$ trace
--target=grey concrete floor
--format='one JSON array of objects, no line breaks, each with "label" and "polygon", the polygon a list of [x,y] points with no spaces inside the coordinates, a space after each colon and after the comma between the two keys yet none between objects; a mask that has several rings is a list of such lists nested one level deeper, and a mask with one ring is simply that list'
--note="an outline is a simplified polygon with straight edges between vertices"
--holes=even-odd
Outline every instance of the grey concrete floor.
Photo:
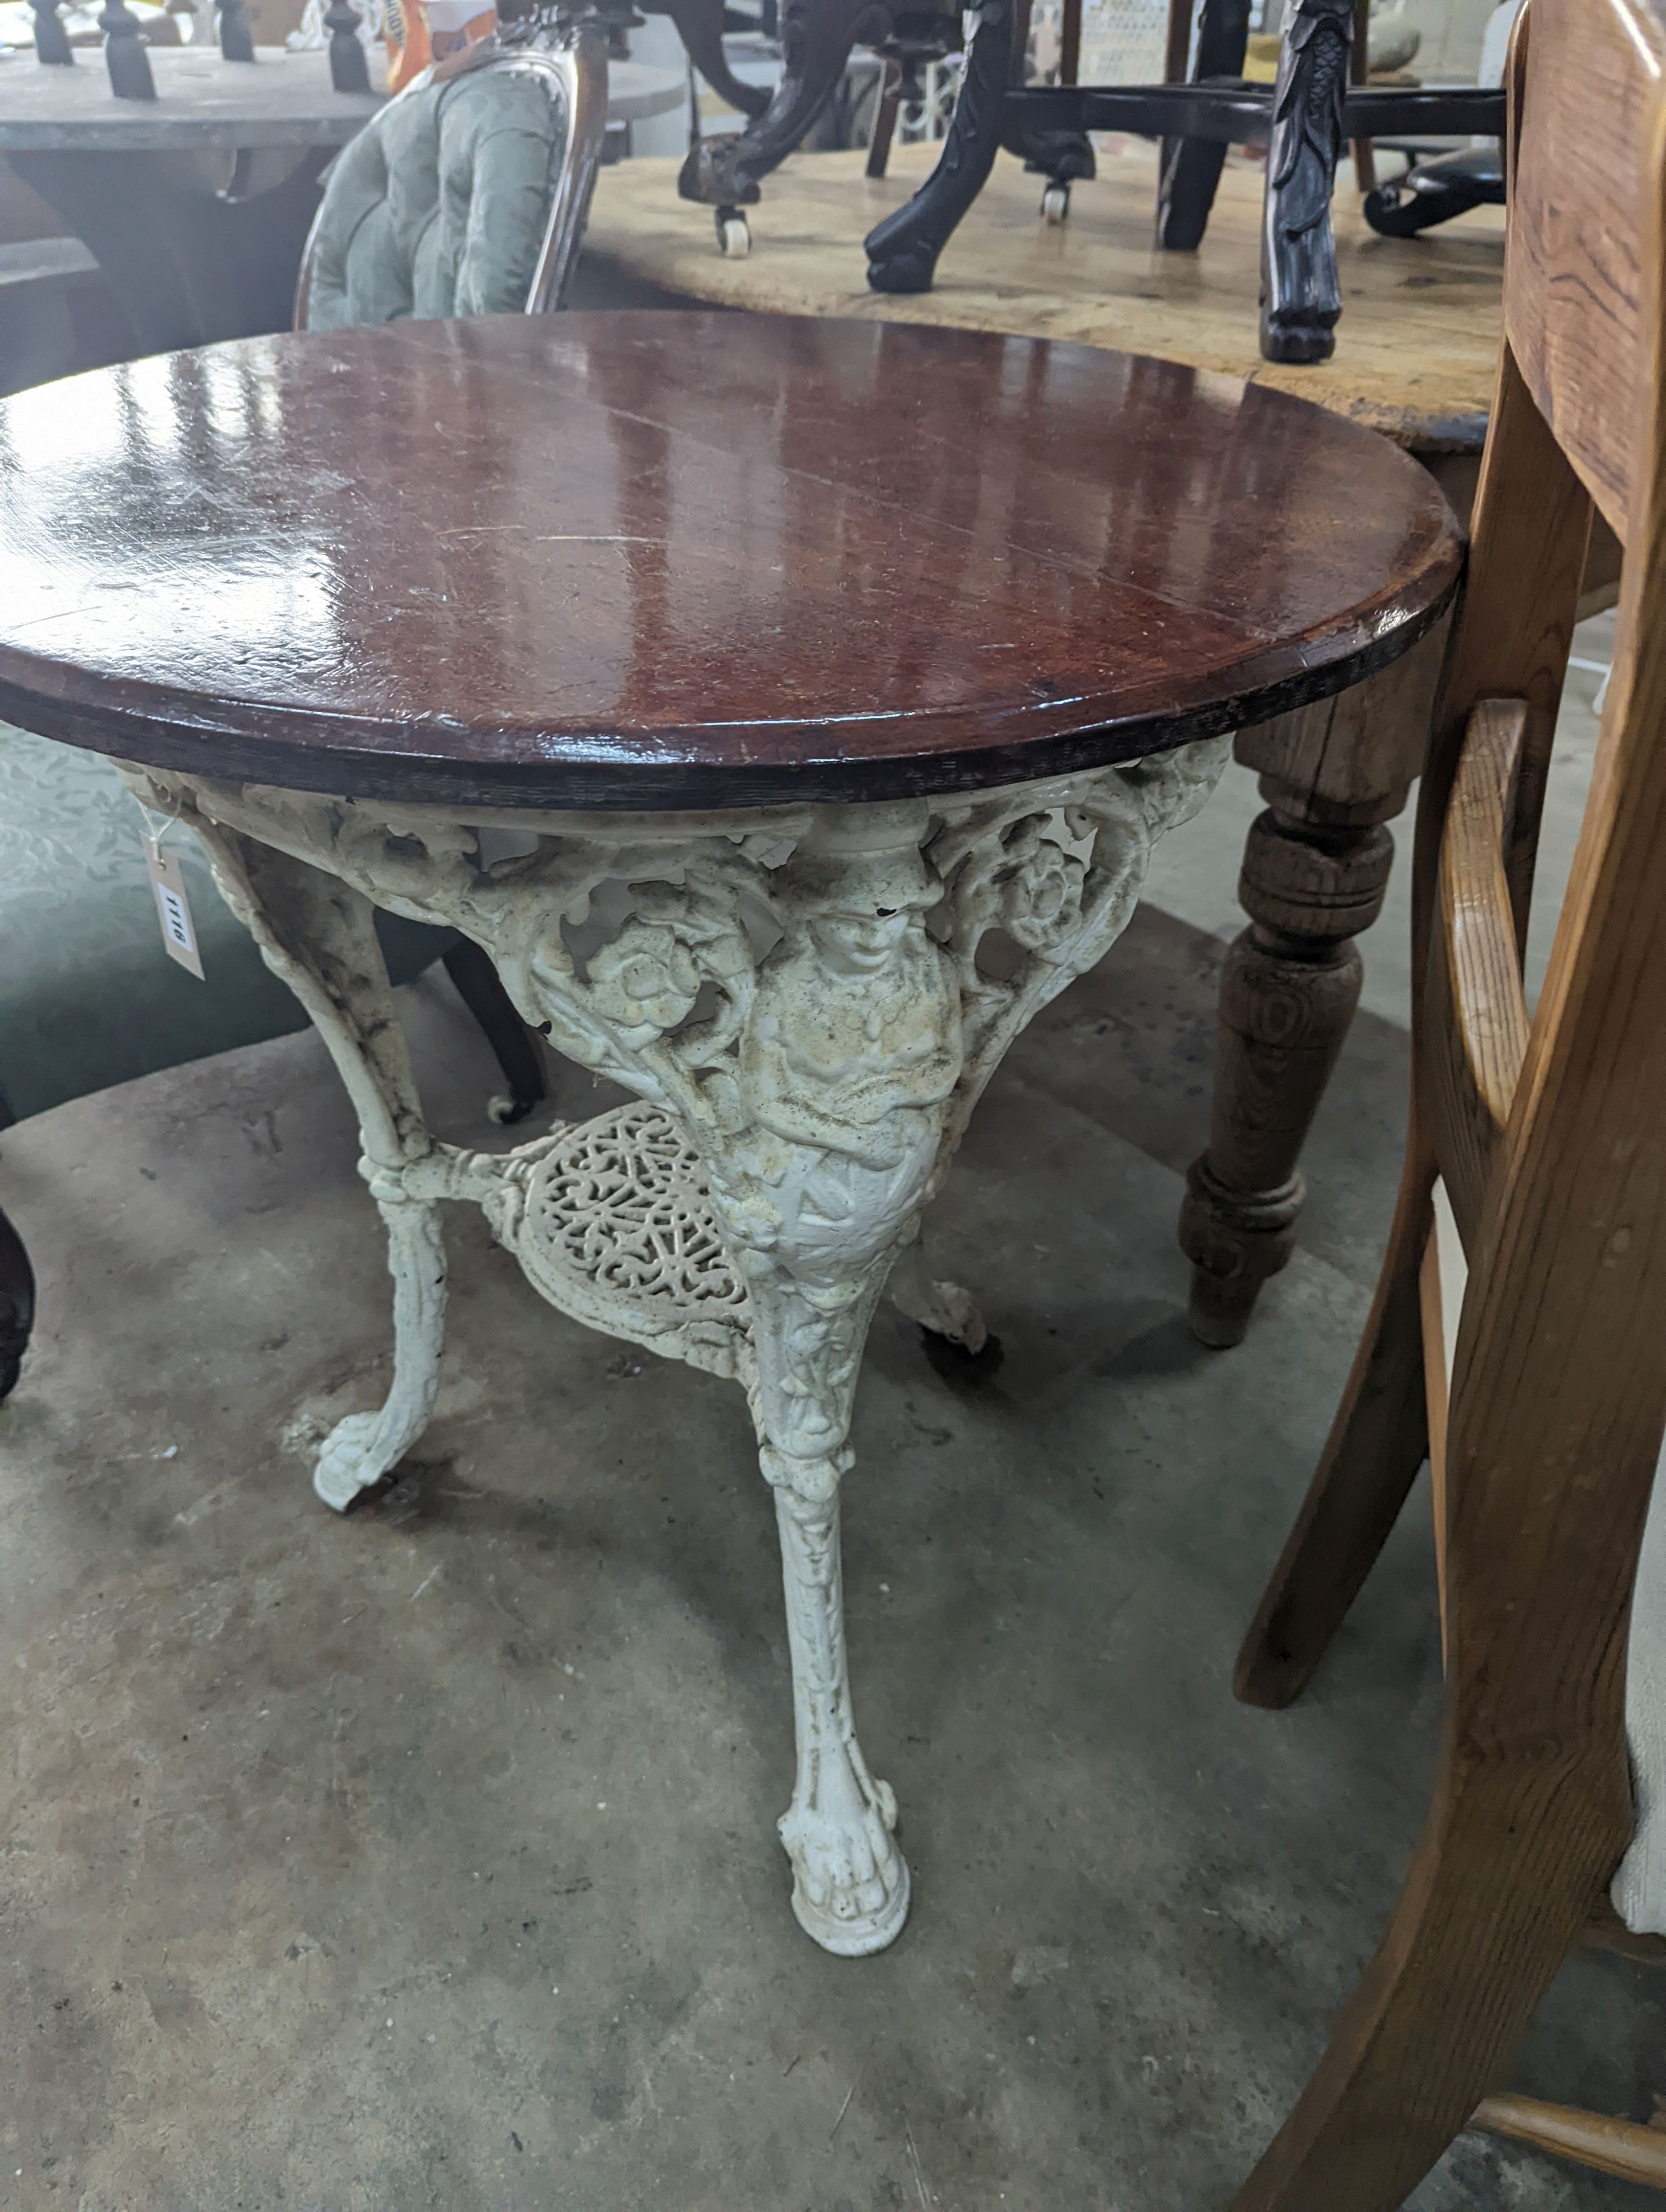
[{"label": "grey concrete floor", "polygon": [[[7,1134],[0,1175],[42,1273],[40,1336],[0,1425],[0,2204],[93,2212],[1203,2212],[1224,2205],[1301,2085],[1384,1921],[1422,1818],[1442,1699],[1426,1510],[1415,1500],[1308,1699],[1276,1717],[1232,1703],[1231,1656],[1310,1470],[1364,1311],[1396,1173],[1407,1062],[1390,920],[1365,946],[1373,982],[1311,1145],[1305,1244],[1238,1352],[1207,1354],[1184,1328],[1177,1175],[1205,1131],[1215,989],[1246,799],[1238,787],[1177,839],[1125,941],[1025,1039],[992,1087],[928,1232],[937,1267],[979,1287],[1006,1360],[981,1386],[939,1374],[899,1315],[882,1313],[865,1368],[847,1513],[847,1590],[858,1711],[872,1763],[898,1790],[916,1902],[897,1946],[862,1963],[829,1960],[797,1930],[773,1824],[790,1790],[790,1709],[771,1510],[734,1388],[593,1336],[544,1308],[471,1212],[451,1216],[455,1279],[446,1385],[435,1425],[390,1488],[340,1520],[311,1497],[305,1444],[386,1376],[387,1285],[346,1104],[310,1036],[251,1047],[53,1109]],[[1565,1969],[1511,2076],[1537,2094],[1645,2117],[1666,2083],[1666,2021],[1647,1972],[1594,1954]],[[1463,2138],[1413,2201],[1424,2212],[1569,2212],[1653,2200],[1493,2142]],[[494,1071],[436,971],[402,994],[426,1095],[442,1134],[482,1144]],[[1578,800],[1581,728],[1571,716],[1554,838]],[[587,1085],[566,1074],[562,1110],[585,1111]]]}]

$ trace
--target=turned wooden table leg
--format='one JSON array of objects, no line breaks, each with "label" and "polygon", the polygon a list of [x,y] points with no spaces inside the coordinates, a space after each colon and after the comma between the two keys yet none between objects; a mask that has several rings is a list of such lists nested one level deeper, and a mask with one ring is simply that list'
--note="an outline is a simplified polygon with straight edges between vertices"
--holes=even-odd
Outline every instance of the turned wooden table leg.
[{"label": "turned wooden table leg", "polygon": [[1239,733],[1234,746],[1238,762],[1259,771],[1266,809],[1250,830],[1239,890],[1250,924],[1231,946],[1223,974],[1210,1146],[1189,1170],[1178,1236],[1193,1267],[1189,1320],[1201,1341],[1220,1348],[1241,1341],[1262,1284],[1290,1260],[1305,1190],[1297,1162],[1358,1004],[1363,967],[1354,939],[1378,917],[1393,861],[1393,842],[1384,824],[1402,811],[1423,757],[1445,623],[1402,661],[1353,691]]}]

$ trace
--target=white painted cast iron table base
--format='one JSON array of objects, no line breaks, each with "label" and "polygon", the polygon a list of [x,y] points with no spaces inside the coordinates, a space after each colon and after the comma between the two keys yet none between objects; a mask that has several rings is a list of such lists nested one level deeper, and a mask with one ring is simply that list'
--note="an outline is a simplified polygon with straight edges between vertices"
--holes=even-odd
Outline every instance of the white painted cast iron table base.
[{"label": "white painted cast iron table base", "polygon": [[[585,1323],[743,1384],[777,1506],[794,1697],[798,1771],[780,1834],[793,1869],[795,1915],[824,1948],[849,1957],[884,1948],[903,1926],[910,1893],[891,1789],[871,1774],[854,1732],[842,1620],[837,1508],[866,1327],[891,1269],[943,1177],[973,1106],[1006,1048],[1039,1009],[1103,956],[1129,919],[1156,839],[1198,808],[1225,764],[1225,737],[1122,766],[948,799],[700,814],[534,813],[348,800],[125,767],[143,803],[185,821],[205,843],[223,893],[319,1029],[360,1116],[365,1176],[388,1234],[396,1338],[392,1384],[380,1409],[344,1419],[321,1446],[313,1486],[337,1510],[389,1472],[422,1435],[436,1395],[447,1288],[440,1200],[472,1199],[546,1300]],[[489,952],[517,1007],[567,1055],[635,1092],[639,1103],[493,1156],[437,1143],[427,1131],[372,923],[372,905],[461,930]]]}]

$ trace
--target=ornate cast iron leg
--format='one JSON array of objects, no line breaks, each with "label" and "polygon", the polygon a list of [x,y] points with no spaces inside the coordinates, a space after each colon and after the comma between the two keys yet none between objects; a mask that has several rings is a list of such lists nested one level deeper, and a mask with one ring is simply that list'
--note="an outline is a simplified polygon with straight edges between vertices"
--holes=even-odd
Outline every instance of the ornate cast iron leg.
[{"label": "ornate cast iron leg", "polygon": [[[543,1296],[575,1318],[745,1383],[779,1520],[798,1741],[795,1790],[779,1831],[794,1870],[793,1910],[814,1940],[842,1956],[876,1951],[894,1938],[908,1910],[909,1872],[894,1841],[895,1798],[866,1765],[853,1720],[841,1601],[837,1503],[865,1334],[889,1272],[945,1171],[966,1118],[1009,1043],[1039,1009],[1104,954],[1131,915],[1155,838],[1201,805],[1225,764],[1224,738],[1143,763],[965,798],[709,816],[521,816],[536,851],[488,863],[477,830],[439,809],[380,807],[128,771],[147,803],[177,811],[206,836],[230,901],[317,1020],[359,1109],[372,1187],[391,1231],[401,1356],[382,1413],[340,1425],[325,1447],[319,1486],[339,1504],[410,1444],[431,1407],[443,1291],[435,1200],[473,1199]],[[490,953],[512,1001],[567,1054],[635,1092],[641,1102],[496,1156],[435,1144],[423,1127],[364,901],[370,896],[398,914],[461,929]],[[997,981],[978,968],[979,945],[994,929],[1018,950],[1018,964]],[[623,917],[581,958],[570,935],[611,911]]]},{"label": "ornate cast iron leg", "polygon": [[848,1283],[803,1283],[769,1264],[746,1266],[759,1370],[760,1467],[775,1492],[793,1689],[797,1765],[792,1802],[777,1826],[793,1871],[793,1910],[807,1933],[836,1956],[861,1956],[890,1944],[903,1923],[909,1898],[909,1871],[892,1838],[897,1818],[894,1793],[871,1774],[855,1732],[843,1626],[838,1490],[853,1457],[846,1440],[863,1341],[890,1261],[886,1253]]},{"label": "ornate cast iron leg", "polygon": [[796,148],[836,89],[856,41],[878,41],[888,33],[891,17],[883,0],[790,0],[781,16],[783,74],[767,108],[737,135],[703,139],[690,149],[678,178],[678,192],[684,198],[721,208],[738,208],[758,202],[760,181]]},{"label": "ornate cast iron leg", "polygon": [[377,1411],[348,1415],[325,1438],[314,1469],[313,1487],[323,1501],[340,1511],[393,1468],[426,1428],[437,1392],[446,1302],[446,1258],[437,1205],[407,1189],[401,1171],[430,1150],[403,1032],[399,1027],[367,896],[302,861],[198,819],[192,823],[208,847],[222,893],[255,939],[266,963],[298,996],[330,1052],[358,1115],[363,1152],[360,1165],[387,1232],[389,1271],[393,1279],[394,1374],[386,1399]]},{"label": "ornate cast iron leg", "polygon": [[878,292],[910,295],[931,289],[937,260],[958,224],[987,180],[1002,138],[1002,106],[1012,70],[1015,19],[1012,0],[987,0],[980,9],[955,110],[938,164],[919,191],[867,234],[868,283]]},{"label": "ornate cast iron leg", "polygon": [[1306,363],[1329,359],[1335,348],[1334,328],[1341,310],[1329,210],[1340,153],[1353,21],[1353,0],[1299,0],[1286,18],[1274,99],[1262,228],[1261,350],[1268,360]]}]

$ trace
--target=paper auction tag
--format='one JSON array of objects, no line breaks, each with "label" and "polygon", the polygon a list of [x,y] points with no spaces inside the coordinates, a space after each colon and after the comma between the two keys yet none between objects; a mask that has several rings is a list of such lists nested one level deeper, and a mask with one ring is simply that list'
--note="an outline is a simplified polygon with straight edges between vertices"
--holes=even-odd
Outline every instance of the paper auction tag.
[{"label": "paper auction tag", "polygon": [[162,851],[157,836],[147,829],[143,841],[148,872],[157,907],[165,950],[172,958],[200,980],[205,980],[183,875],[177,856]]}]

